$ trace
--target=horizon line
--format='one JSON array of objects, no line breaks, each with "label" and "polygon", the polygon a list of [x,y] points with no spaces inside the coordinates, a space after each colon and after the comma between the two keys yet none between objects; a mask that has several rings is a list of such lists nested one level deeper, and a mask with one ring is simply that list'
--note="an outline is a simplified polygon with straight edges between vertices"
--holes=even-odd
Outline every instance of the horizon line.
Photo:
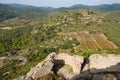
[{"label": "horizon line", "polygon": [[0,1],[0,4],[8,5],[7,4],[13,5],[11,4],[16,5],[23,5],[27,6],[40,7],[44,7],[57,8],[66,8],[71,7],[77,5],[90,6],[96,6],[107,5],[120,4],[120,3],[113,3],[101,4],[96,4],[98,5],[92,4],[76,4],[69,6],[64,6],[58,7],[46,6],[39,6],[30,4],[18,3],[1,3]]}]

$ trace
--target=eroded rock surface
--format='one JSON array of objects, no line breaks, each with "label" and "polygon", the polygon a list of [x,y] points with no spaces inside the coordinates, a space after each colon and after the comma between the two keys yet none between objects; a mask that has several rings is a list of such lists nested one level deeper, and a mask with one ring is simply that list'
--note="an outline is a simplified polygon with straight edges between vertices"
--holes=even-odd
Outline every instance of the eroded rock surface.
[{"label": "eroded rock surface", "polygon": [[53,59],[55,55],[53,52],[52,54],[51,54],[43,61],[39,63],[37,63],[39,64],[35,66],[37,67],[32,68],[31,71],[27,73],[28,78],[29,77],[33,77],[31,78],[36,79],[44,75],[46,75],[52,73],[52,68],[54,64],[53,63]]},{"label": "eroded rock surface", "polygon": [[[36,80],[38,78],[42,77],[42,76],[55,73],[56,70],[56,73],[61,75],[65,77],[63,78],[69,79],[76,75],[80,73],[82,62],[83,64],[83,57],[81,56],[76,56],[78,55],[73,56],[63,53],[61,53],[57,55],[55,53],[51,53],[45,60],[39,63],[26,74],[26,75],[19,78],[16,80],[27,80],[32,79]],[[56,67],[56,69],[52,69],[54,68]],[[59,65],[63,64],[62,65],[62,66]]]},{"label": "eroded rock surface", "polygon": [[74,75],[75,74],[79,74],[81,69],[81,66],[83,62],[84,58],[81,56],[76,55],[72,56],[68,54],[62,53],[64,54],[60,54],[56,55],[55,59],[58,60],[64,60],[65,64],[71,66],[73,70]]},{"label": "eroded rock surface", "polygon": [[[87,60],[88,60],[87,64],[84,63],[86,62],[82,56],[80,56],[76,55],[72,56],[68,54],[62,53],[57,54],[53,53],[51,53],[45,60],[37,64],[36,67],[32,68],[27,74],[15,80],[30,80],[34,79],[32,80],[42,79],[39,77],[45,76],[51,74],[63,75],[62,76],[63,78],[67,80],[81,80],[79,79],[86,80],[92,80],[90,79],[97,80],[116,80],[120,78],[119,73],[120,75],[120,56],[111,54],[106,55],[96,54],[91,55]],[[85,64],[84,66],[82,65]],[[103,73],[105,74],[100,74]],[[115,71],[115,75],[114,73]],[[111,74],[112,73],[114,74]]]},{"label": "eroded rock surface", "polygon": [[103,55],[98,54],[94,54],[89,57],[90,63],[89,70],[90,68],[90,73],[94,73],[103,72],[120,72],[120,56],[111,54]]},{"label": "eroded rock surface", "polygon": [[72,56],[68,54],[62,53],[57,55],[56,54],[55,60],[63,60],[65,65],[59,70],[58,71],[59,74],[63,74],[67,79],[69,79],[75,75],[80,74],[81,66],[84,60],[85,59],[81,56],[76,55]]},{"label": "eroded rock surface", "polygon": [[33,68],[24,76],[21,77],[15,80],[28,80],[35,79],[36,80],[36,79],[45,75],[47,75],[51,73],[53,73],[52,70],[52,68],[54,64],[53,63],[53,59],[56,54],[52,53],[53,54],[48,55],[48,57],[43,61],[39,63]]}]

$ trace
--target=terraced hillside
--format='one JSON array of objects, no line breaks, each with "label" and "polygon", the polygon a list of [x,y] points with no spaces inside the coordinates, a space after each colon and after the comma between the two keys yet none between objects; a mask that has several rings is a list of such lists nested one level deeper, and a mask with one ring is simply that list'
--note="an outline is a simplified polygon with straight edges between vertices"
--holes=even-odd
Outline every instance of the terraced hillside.
[{"label": "terraced hillside", "polygon": [[61,32],[73,32],[88,31],[91,33],[101,33],[105,34],[105,35],[108,39],[109,40],[116,44],[119,48],[120,46],[120,37],[119,39],[120,35],[119,36],[120,32],[120,22],[119,24],[120,20],[119,17],[120,11],[109,12],[105,13],[101,13],[88,10],[75,10],[66,12],[62,13],[58,13],[53,15],[50,15],[50,17],[46,23],[45,26],[55,26],[57,30],[58,29]]},{"label": "terraced hillside", "polygon": [[71,36],[77,39],[80,43],[81,44],[76,47],[75,48],[76,51],[81,50],[94,49],[94,50],[101,49],[117,49],[118,47],[112,42],[106,39],[108,38],[103,34],[101,33],[102,34],[95,33],[97,34],[90,34],[89,31],[80,31],[82,32],[77,32],[63,33],[59,33],[60,36]]}]

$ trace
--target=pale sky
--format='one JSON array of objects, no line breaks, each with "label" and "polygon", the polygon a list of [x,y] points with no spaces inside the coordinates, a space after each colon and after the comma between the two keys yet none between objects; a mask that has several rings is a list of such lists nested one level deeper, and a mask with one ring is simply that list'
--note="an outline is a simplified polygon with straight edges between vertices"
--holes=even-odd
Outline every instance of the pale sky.
[{"label": "pale sky", "polygon": [[41,6],[44,7],[66,7],[71,6],[77,4],[92,5],[108,4],[116,3],[120,3],[120,0],[0,0],[0,3],[4,3],[13,4],[13,3],[17,4],[15,3],[19,4],[23,4],[36,6],[41,7]]}]

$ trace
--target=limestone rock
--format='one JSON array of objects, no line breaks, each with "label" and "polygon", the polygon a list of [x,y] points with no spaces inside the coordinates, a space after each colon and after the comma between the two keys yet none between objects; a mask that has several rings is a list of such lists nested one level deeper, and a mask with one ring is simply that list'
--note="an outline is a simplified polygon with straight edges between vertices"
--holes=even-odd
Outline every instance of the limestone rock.
[{"label": "limestone rock", "polygon": [[64,65],[63,67],[59,69],[58,74],[59,74],[65,77],[66,80],[67,78],[67,80],[71,78],[71,76],[72,78],[74,74],[72,70],[72,67],[68,65]]},{"label": "limestone rock", "polygon": [[65,64],[71,66],[73,70],[74,75],[75,74],[79,74],[81,69],[81,64],[82,66],[83,60],[84,60],[82,56],[74,55],[73,56],[63,53],[56,55],[55,59],[60,60],[64,60]]},{"label": "limestone rock", "polygon": [[94,54],[89,57],[90,63],[90,73],[94,73],[103,72],[120,72],[120,56],[111,54],[103,55],[98,54]]},{"label": "limestone rock", "polygon": [[[80,74],[81,68],[81,64],[82,66],[83,60],[84,60],[82,56],[75,55],[73,56],[63,53],[59,53],[61,54],[56,55],[55,59],[58,60],[63,60],[65,65],[65,67],[62,67],[58,72],[58,73],[63,74],[65,78],[69,79],[78,74]],[[66,68],[66,66],[67,64],[69,68]],[[70,69],[70,67],[71,67],[71,68]]]},{"label": "limestone rock", "polygon": [[48,55],[48,57],[43,61],[37,64],[36,67],[33,68],[29,71],[31,72],[28,72],[26,76],[28,77],[32,77],[32,79],[36,79],[42,76],[46,75],[50,73],[52,73],[52,71],[51,71],[54,64],[53,63],[53,59],[55,55],[55,53],[51,53],[53,54]]},{"label": "limestone rock", "polygon": [[[47,58],[43,61],[39,63],[33,68],[25,75],[17,79],[14,80],[37,80],[41,79],[42,76],[47,76],[45,75],[56,73],[60,75],[61,77],[66,79],[67,80],[77,80],[81,79],[86,80],[92,79],[93,80],[116,80],[117,77],[119,80],[120,75],[118,75],[120,72],[120,56],[118,55],[110,54],[104,55],[98,54],[94,54],[89,57],[90,58],[85,60],[82,56],[74,55],[72,56],[68,54],[62,53],[57,54],[53,53],[52,53],[50,54],[49,54]],[[113,74],[107,74],[112,72],[112,73],[116,72],[115,73],[117,72],[118,74],[114,76]],[[100,74],[100,73],[104,73],[105,74]]]}]

